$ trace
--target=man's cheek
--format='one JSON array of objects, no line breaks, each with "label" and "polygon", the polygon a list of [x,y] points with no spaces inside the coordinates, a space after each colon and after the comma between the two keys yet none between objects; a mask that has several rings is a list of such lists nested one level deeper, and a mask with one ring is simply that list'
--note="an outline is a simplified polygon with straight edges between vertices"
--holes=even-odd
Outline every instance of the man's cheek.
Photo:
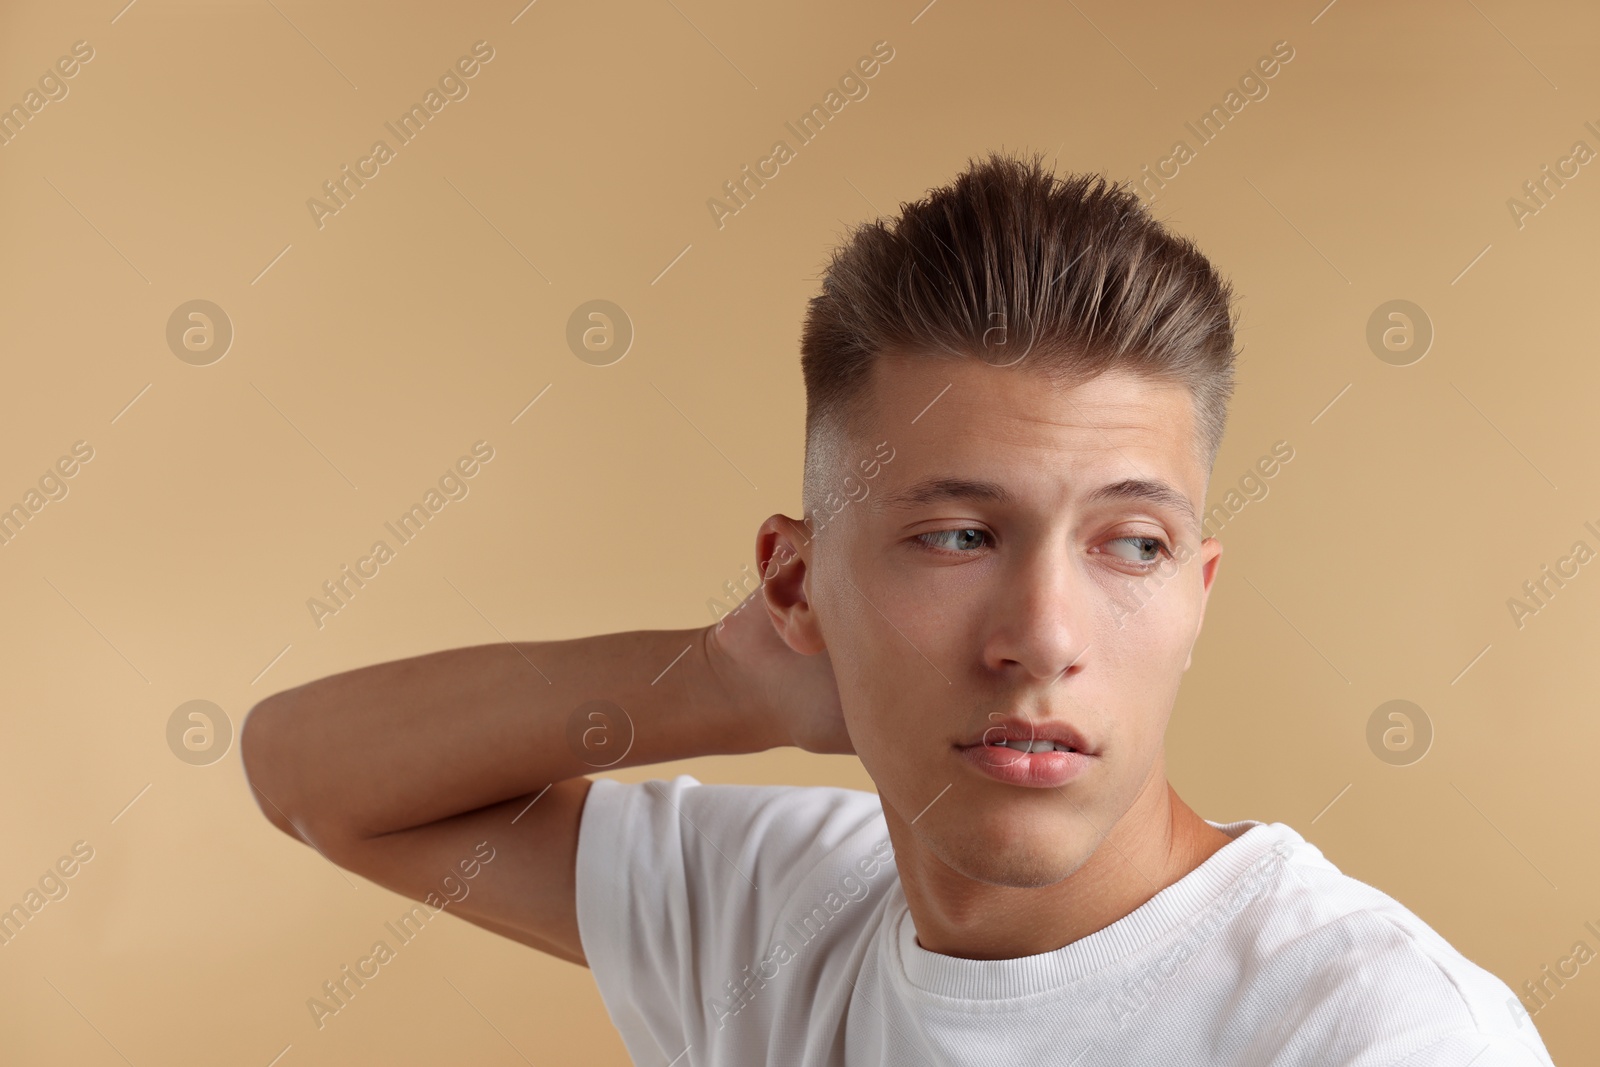
[{"label": "man's cheek", "polygon": [[860,754],[863,744],[873,748],[883,739],[897,732],[905,684],[902,677],[904,666],[882,648],[875,636],[858,634],[840,642],[837,652],[830,646],[829,654],[840,694],[841,706],[847,728]]},{"label": "man's cheek", "polygon": [[1179,677],[1194,631],[1195,611],[1178,579],[1156,589],[1153,577],[1146,586],[1130,586],[1108,598],[1094,618],[1096,632],[1084,635],[1085,663],[1091,671],[1096,665],[1118,679],[1119,687],[1150,690],[1163,686],[1176,671]]}]

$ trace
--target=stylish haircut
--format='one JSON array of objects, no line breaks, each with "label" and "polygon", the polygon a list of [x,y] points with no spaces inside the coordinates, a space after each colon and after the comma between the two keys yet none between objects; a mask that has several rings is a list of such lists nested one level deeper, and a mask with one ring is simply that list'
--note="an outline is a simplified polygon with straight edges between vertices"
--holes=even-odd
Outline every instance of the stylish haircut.
[{"label": "stylish haircut", "polygon": [[1054,176],[1038,154],[1027,160],[993,152],[920,201],[903,203],[896,219],[857,224],[835,251],[805,315],[800,348],[806,398],[805,509],[817,507],[836,459],[830,448],[871,404],[871,369],[877,357],[890,352],[920,358],[979,358],[996,366],[1040,372],[1072,385],[1114,368],[1185,386],[1193,398],[1197,427],[1195,453],[1209,475],[1221,442],[1234,383],[1232,289],[1191,241],[1168,231],[1129,189],[1092,174]]}]

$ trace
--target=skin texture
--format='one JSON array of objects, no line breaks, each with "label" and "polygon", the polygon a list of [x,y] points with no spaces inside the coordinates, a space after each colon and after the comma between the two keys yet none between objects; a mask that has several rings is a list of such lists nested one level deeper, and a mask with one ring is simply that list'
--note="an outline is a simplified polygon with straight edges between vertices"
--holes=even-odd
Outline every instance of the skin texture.
[{"label": "skin texture", "polygon": [[[1027,368],[890,354],[874,366],[871,399],[855,425],[832,440],[824,468],[840,483],[885,440],[894,451],[864,499],[847,504],[819,530],[782,515],[769,517],[757,537],[766,606],[776,631],[794,652],[831,658],[848,741],[877,785],[920,945],[932,951],[973,959],[1013,958],[1053,950],[1116,921],[1189,872],[1229,841],[1184,804],[1166,781],[1164,737],[1182,675],[1188,669],[1223,546],[1175,508],[1142,500],[1086,501],[1092,489],[1129,478],[1172,485],[1199,511],[1209,475],[1194,449],[1196,427],[1191,397],[1182,386],[1113,372],[1069,387]],[[973,769],[955,748],[978,740],[999,714],[1075,725],[1097,754],[1084,774],[1058,788],[1030,788],[996,781]],[[895,492],[932,475],[998,481],[1015,498],[1006,503],[961,497],[904,507],[889,506]]]}]

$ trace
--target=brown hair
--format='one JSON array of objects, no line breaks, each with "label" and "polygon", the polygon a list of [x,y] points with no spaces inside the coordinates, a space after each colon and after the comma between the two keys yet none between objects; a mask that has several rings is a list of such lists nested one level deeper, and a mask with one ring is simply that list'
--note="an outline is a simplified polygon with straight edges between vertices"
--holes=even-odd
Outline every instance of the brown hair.
[{"label": "brown hair", "polygon": [[1129,189],[1092,174],[1054,176],[1038,154],[1027,160],[992,153],[922,200],[903,204],[897,219],[857,224],[834,253],[804,319],[800,352],[806,395],[806,510],[825,477],[821,435],[851,426],[868,398],[872,361],[887,351],[973,358],[1045,372],[1063,381],[1083,381],[1114,368],[1184,385],[1193,396],[1198,429],[1195,451],[1209,474],[1223,435],[1233,383],[1232,289],[1191,241],[1168,231]]}]

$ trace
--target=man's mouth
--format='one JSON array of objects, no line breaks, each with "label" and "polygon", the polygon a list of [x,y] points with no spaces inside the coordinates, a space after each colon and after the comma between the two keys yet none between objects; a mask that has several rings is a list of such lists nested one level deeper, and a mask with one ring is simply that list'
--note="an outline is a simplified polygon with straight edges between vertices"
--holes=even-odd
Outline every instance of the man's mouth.
[{"label": "man's mouth", "polygon": [[1045,716],[1035,719],[1018,716],[1002,717],[992,714],[991,722],[979,736],[956,742],[958,748],[983,750],[1001,748],[1029,754],[1053,752],[1078,753],[1087,756],[1097,756],[1100,750],[1090,738],[1071,723]]},{"label": "man's mouth", "polygon": [[1019,752],[1032,753],[1053,751],[1074,752],[1079,750],[1068,745],[1048,740],[1037,739],[1029,741],[1012,741],[998,740],[987,742],[986,747],[994,748],[1005,747]]},{"label": "man's mouth", "polygon": [[[980,742],[956,746],[957,754],[979,773],[1010,785],[1037,788],[1061,788],[1099,763],[1098,753],[1081,748],[1083,737],[1067,724],[1042,722],[1031,726],[1009,721],[1001,727],[991,729]],[[1034,736],[1014,736],[1021,730],[1032,732]],[[1038,733],[1055,734],[1041,738]]]}]

